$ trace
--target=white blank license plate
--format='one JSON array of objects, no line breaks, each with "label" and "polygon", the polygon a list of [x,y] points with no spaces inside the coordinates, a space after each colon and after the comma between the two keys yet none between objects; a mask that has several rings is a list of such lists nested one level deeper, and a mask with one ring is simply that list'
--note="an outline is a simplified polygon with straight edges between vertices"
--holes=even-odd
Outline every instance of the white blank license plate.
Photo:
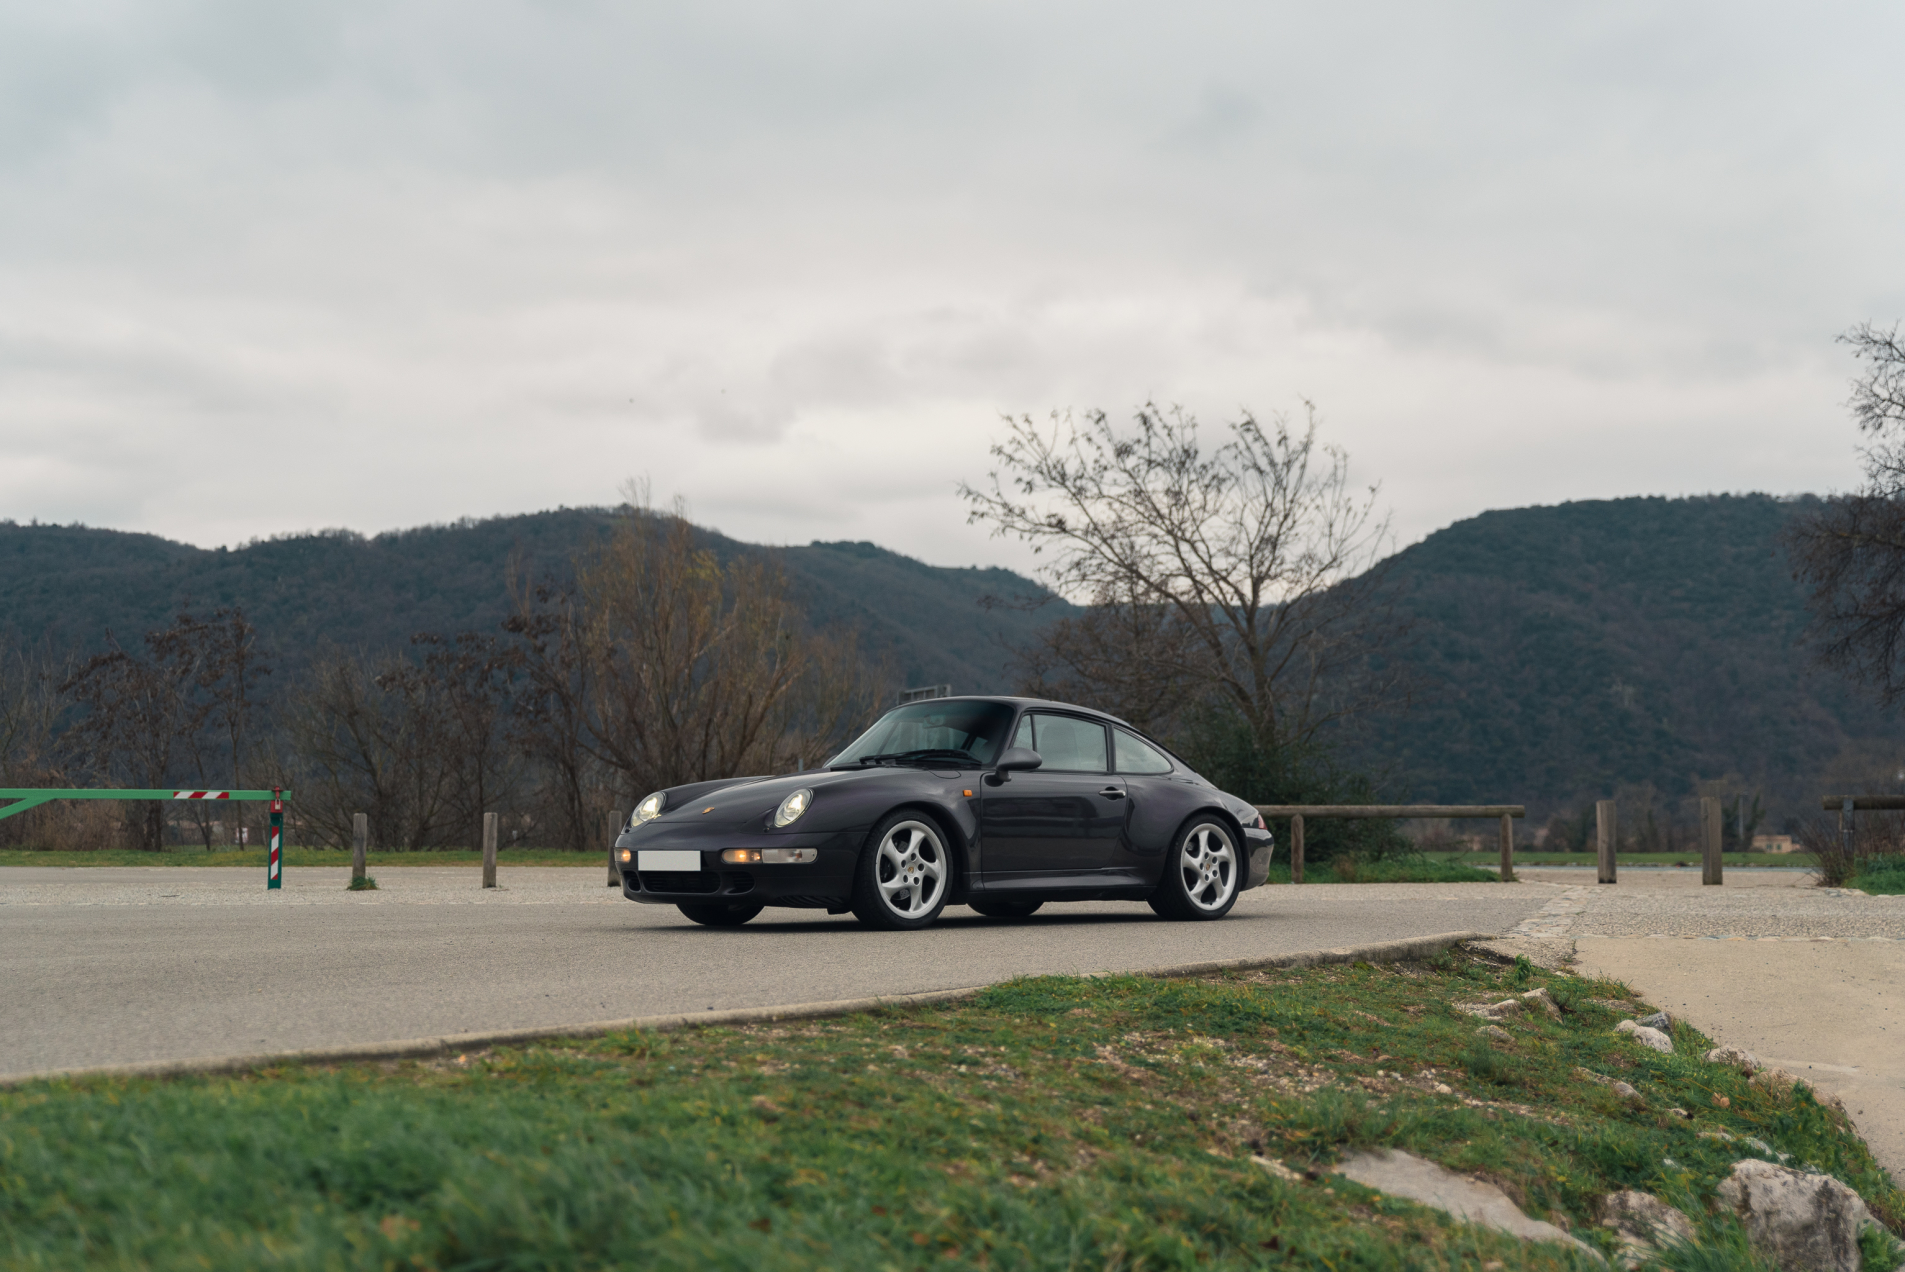
[{"label": "white blank license plate", "polygon": [[645,871],[676,871],[699,872],[701,868],[701,853],[696,850],[644,850],[638,852],[638,869]]}]

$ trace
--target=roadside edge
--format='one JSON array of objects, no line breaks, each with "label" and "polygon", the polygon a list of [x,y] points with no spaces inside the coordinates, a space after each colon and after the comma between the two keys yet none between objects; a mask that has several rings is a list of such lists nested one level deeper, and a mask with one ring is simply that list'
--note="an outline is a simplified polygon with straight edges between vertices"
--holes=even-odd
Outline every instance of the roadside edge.
[{"label": "roadside edge", "polygon": [[[37,1082],[103,1077],[163,1077],[240,1072],[297,1064],[321,1064],[418,1058],[490,1046],[597,1037],[615,1033],[682,1029],[828,1018],[971,998],[1000,981],[981,985],[918,993],[786,1005],[658,1015],[577,1024],[483,1031],[395,1041],[169,1061],[59,1069],[0,1076],[0,1090]],[[1461,931],[1400,940],[1290,953],[1091,973],[1089,977],[1144,976],[1165,978],[1207,975],[1217,972],[1306,967],[1355,962],[1392,962],[1429,956],[1465,942],[1495,939],[1496,933]]]}]

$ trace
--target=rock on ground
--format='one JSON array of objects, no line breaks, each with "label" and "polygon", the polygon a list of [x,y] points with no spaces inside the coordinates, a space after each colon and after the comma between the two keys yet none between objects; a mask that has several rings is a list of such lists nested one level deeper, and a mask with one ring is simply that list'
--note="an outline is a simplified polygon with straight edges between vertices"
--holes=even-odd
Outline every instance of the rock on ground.
[{"label": "rock on ground", "polygon": [[1708,1062],[1737,1068],[1740,1072],[1749,1077],[1759,1072],[1763,1066],[1756,1055],[1742,1048],[1731,1046],[1721,1046],[1709,1050],[1703,1058]]},{"label": "rock on ground", "polygon": [[1672,1053],[1674,1049],[1671,1039],[1664,1033],[1658,1029],[1642,1025],[1632,1020],[1624,1020],[1615,1026],[1614,1033],[1630,1036],[1637,1042],[1654,1050],[1665,1053]]},{"label": "rock on ground", "polygon": [[1281,1161],[1259,1155],[1253,1155],[1250,1160],[1269,1173],[1287,1182],[1300,1183],[1305,1178],[1302,1174],[1290,1168]]},{"label": "rock on ground", "polygon": [[1337,1173],[1367,1187],[1441,1210],[1455,1218],[1527,1239],[1568,1242],[1602,1260],[1600,1253],[1555,1225],[1525,1216],[1499,1188],[1458,1175],[1434,1163],[1395,1149],[1376,1152],[1359,1152],[1345,1158],[1336,1168]]},{"label": "rock on ground", "polygon": [[1630,1190],[1611,1194],[1603,1199],[1599,1208],[1600,1226],[1613,1230],[1620,1241],[1619,1261],[1624,1268],[1638,1268],[1665,1241],[1687,1242],[1693,1239],[1695,1231],[1692,1221],[1681,1211],[1644,1192]]},{"label": "rock on ground", "polygon": [[1758,1159],[1736,1161],[1728,1178],[1716,1190],[1720,1203],[1740,1216],[1754,1247],[1772,1259],[1785,1272],[1858,1272],[1860,1267],[1859,1232],[1872,1219],[1857,1192],[1829,1175],[1805,1173]]},{"label": "rock on ground", "polygon": [[1542,987],[1523,993],[1517,997],[1531,1010],[1543,1013],[1551,1020],[1560,1020],[1562,1012],[1546,988]]}]

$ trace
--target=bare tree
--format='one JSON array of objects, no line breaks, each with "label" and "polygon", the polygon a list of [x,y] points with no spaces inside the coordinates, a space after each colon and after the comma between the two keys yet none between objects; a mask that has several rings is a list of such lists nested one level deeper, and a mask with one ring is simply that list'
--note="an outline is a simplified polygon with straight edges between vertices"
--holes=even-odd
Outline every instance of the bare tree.
[{"label": "bare tree", "polygon": [[[210,786],[243,787],[250,762],[250,721],[259,680],[272,672],[261,651],[257,630],[239,607],[217,609],[208,620],[201,621],[183,612],[174,627],[176,638],[196,646],[198,669],[194,687],[204,707],[198,714],[204,727],[186,737],[195,776],[191,780]],[[211,848],[215,828],[231,817],[234,827],[242,826],[242,804],[210,804],[195,802],[187,805],[187,816],[195,822],[207,851]]]},{"label": "bare tree", "polygon": [[[67,785],[59,749],[60,723],[67,706],[57,688],[71,669],[60,670],[49,658],[9,644],[0,647],[0,785],[21,788]],[[8,843],[45,842],[54,822],[70,809],[49,805],[0,821],[0,834]]]},{"label": "bare tree", "polygon": [[632,791],[744,773],[771,760],[768,725],[804,670],[806,652],[785,595],[785,581],[773,562],[750,554],[721,563],[710,550],[695,545],[693,527],[679,513],[659,518],[637,511],[624,519],[603,551],[578,566],[577,587],[587,625],[586,645],[595,660],[595,689],[601,699],[593,741],[603,759],[630,778]]},{"label": "bare tree", "polygon": [[521,642],[523,687],[515,706],[519,744],[544,765],[553,782],[557,815],[578,848],[594,836],[594,805],[690,781],[788,769],[824,759],[879,701],[890,679],[882,666],[864,659],[850,635],[811,632],[790,599],[776,559],[754,552],[723,561],[696,541],[695,530],[679,510],[657,515],[632,491],[629,508],[606,544],[578,561],[573,588],[516,586],[517,611],[503,626]]},{"label": "bare tree", "polygon": [[293,696],[286,721],[301,768],[299,808],[314,838],[337,846],[350,842],[352,813],[368,813],[375,843],[381,848],[402,849],[448,846],[464,826],[455,806],[456,776],[439,743],[446,731],[444,703],[435,685],[404,660],[332,653],[318,662],[305,686]]},{"label": "bare tree", "polygon": [[484,813],[506,811],[520,799],[524,778],[522,756],[510,743],[506,729],[521,652],[487,635],[471,632],[448,638],[426,633],[411,638],[422,657],[418,665],[396,667],[378,679],[379,688],[400,693],[410,702],[433,704],[433,729],[417,739],[435,754],[448,782],[449,818],[463,844],[480,845]]},{"label": "bare tree", "polygon": [[1330,721],[1396,701],[1402,688],[1393,675],[1371,669],[1368,655],[1392,633],[1379,563],[1388,529],[1375,513],[1376,490],[1353,488],[1344,451],[1318,444],[1313,410],[1300,432],[1278,417],[1266,426],[1248,414],[1227,426],[1225,440],[1207,447],[1191,414],[1145,405],[1123,429],[1098,410],[1079,418],[1055,412],[1045,426],[1020,416],[991,452],[999,462],[986,491],[962,485],[972,521],[1026,541],[1050,558],[1040,577],[1053,591],[1087,601],[1087,615],[1053,627],[1031,662],[1160,728],[1180,712],[1214,697],[1235,713],[1264,753],[1307,744]]},{"label": "bare tree", "polygon": [[10,645],[0,649],[0,785],[19,787],[44,785],[61,767],[55,752],[61,716],[65,708],[58,687],[65,677],[49,660]]},{"label": "bare tree", "polygon": [[1196,631],[1182,621],[1174,606],[1156,601],[1134,600],[1112,589],[1098,593],[1076,614],[1057,619],[1036,631],[1030,644],[1011,649],[1011,662],[1021,693],[1065,701],[1089,702],[1157,736],[1170,732],[1186,704],[1204,688],[1195,672],[1202,660]]},{"label": "bare tree", "polygon": [[1795,577],[1810,588],[1814,633],[1824,662],[1872,686],[1887,706],[1905,699],[1905,350],[1896,327],[1886,331],[1864,323],[1839,337],[1866,367],[1854,384],[1849,404],[1860,430],[1872,440],[1863,451],[1866,484],[1855,492],[1826,501],[1818,512],[1794,520],[1786,534]]},{"label": "bare tree", "polygon": [[614,775],[590,745],[595,718],[594,662],[588,642],[588,625],[579,619],[574,590],[545,583],[532,585],[512,566],[512,590],[516,610],[503,624],[504,630],[516,638],[522,658],[522,674],[509,727],[512,743],[542,774],[542,803],[548,838],[566,848],[582,851],[597,837],[598,810],[613,801]]},{"label": "bare tree", "polygon": [[[189,759],[212,708],[210,701],[195,692],[207,660],[199,626],[189,615],[182,615],[173,627],[145,635],[146,658],[127,652],[108,631],[108,650],[89,659],[59,686],[84,711],[69,735],[94,772],[107,781],[127,781],[134,788],[163,788],[180,761]],[[142,846],[150,852],[163,849],[165,806],[153,801],[132,812]]]}]

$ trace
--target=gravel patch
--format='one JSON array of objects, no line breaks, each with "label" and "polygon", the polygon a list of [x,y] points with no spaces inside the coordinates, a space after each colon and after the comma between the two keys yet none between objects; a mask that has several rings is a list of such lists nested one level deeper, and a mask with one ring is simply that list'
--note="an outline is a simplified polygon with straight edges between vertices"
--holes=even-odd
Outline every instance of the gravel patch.
[{"label": "gravel patch", "polygon": [[[1553,871],[1548,876],[1586,876],[1586,882],[1567,887],[1509,933],[1512,938],[1543,940],[1649,937],[1721,940],[1844,941],[1905,941],[1905,896],[1870,897],[1853,890],[1817,888],[1809,875],[1790,872],[1730,872],[1726,885],[1705,888],[1677,873],[1625,871],[1616,885],[1598,885],[1586,871]],[[1546,883],[1573,881],[1544,876]]]}]

